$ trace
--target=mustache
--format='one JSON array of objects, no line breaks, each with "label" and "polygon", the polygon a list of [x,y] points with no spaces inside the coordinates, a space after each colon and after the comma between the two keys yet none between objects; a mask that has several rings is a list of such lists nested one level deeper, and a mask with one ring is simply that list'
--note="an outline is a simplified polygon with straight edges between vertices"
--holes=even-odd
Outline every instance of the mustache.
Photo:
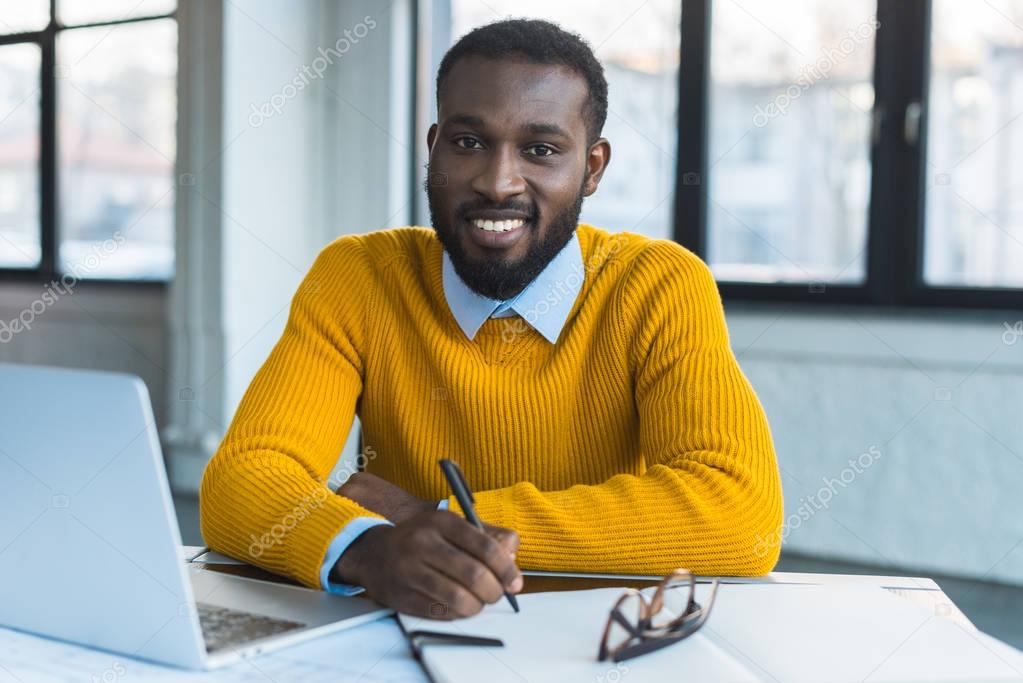
[{"label": "mustache", "polygon": [[517,202],[505,202],[501,204],[493,204],[483,201],[473,201],[460,204],[455,210],[455,214],[458,218],[465,219],[468,213],[475,211],[489,210],[498,211],[513,211],[527,215],[530,221],[536,220],[538,212],[535,207],[525,203]]}]

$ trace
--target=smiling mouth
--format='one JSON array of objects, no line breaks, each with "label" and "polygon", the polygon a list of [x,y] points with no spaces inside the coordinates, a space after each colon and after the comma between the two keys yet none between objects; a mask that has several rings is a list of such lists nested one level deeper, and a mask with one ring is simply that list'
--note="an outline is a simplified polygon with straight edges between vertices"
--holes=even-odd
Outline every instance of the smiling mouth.
[{"label": "smiling mouth", "polygon": [[480,219],[469,221],[476,228],[487,232],[502,233],[509,232],[525,225],[526,221],[522,219],[504,220],[497,221]]},{"label": "smiling mouth", "polygon": [[519,216],[515,217],[497,220],[489,218],[479,217],[464,220],[466,238],[478,248],[488,250],[507,250],[512,248],[524,239],[529,233],[534,222],[532,218]]}]

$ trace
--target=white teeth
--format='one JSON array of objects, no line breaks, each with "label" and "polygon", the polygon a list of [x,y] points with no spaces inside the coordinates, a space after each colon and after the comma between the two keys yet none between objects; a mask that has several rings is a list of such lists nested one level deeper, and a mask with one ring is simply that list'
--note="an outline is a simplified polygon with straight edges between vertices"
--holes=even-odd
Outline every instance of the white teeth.
[{"label": "white teeth", "polygon": [[521,219],[497,221],[478,219],[473,221],[474,226],[485,231],[496,232],[506,232],[521,227],[525,222]]}]

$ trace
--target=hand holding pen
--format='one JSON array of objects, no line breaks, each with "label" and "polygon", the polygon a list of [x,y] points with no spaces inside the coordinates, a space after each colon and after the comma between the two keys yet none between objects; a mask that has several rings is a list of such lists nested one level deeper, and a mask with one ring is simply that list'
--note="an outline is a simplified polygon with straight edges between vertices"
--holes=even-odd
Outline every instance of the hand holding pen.
[{"label": "hand holding pen", "polygon": [[[420,512],[395,520],[393,525],[379,524],[364,531],[349,545],[329,573],[331,583],[362,586],[369,597],[384,605],[410,615],[441,619],[451,619],[472,616],[489,604],[499,602],[504,594],[520,592],[524,580],[513,558],[518,545],[518,535],[512,530],[487,525],[485,534],[452,512],[436,509],[435,503]],[[385,514],[364,494],[358,501],[377,514]],[[361,483],[373,489],[375,478]],[[339,491],[339,495],[360,493],[356,490]],[[383,492],[393,496],[393,486]]]},{"label": "hand holding pen", "polygon": [[[475,500],[461,471],[457,464],[447,459],[441,459],[439,464],[466,519],[480,531],[486,533],[482,522],[476,513],[474,506]],[[515,596],[506,590],[504,595],[516,613],[520,611]]]}]

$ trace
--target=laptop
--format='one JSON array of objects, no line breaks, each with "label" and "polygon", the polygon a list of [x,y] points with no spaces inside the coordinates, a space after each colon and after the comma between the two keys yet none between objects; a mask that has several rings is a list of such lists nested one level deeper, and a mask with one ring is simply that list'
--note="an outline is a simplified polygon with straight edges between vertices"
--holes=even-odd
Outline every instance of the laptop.
[{"label": "laptop", "polygon": [[186,669],[211,669],[389,615],[393,612],[364,597],[343,597],[316,590],[234,576],[190,566],[181,556],[181,541],[148,393],[141,379],[130,375],[0,363],[0,603],[0,625]]}]

